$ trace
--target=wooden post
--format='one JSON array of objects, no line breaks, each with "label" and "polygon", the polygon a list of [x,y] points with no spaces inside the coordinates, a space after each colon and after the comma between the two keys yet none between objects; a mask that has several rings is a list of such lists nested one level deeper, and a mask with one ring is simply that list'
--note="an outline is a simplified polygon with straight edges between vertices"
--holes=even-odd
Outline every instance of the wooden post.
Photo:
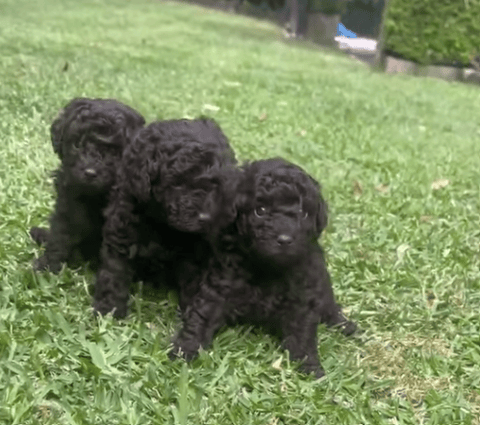
[{"label": "wooden post", "polygon": [[384,49],[384,34],[385,22],[387,15],[389,3],[390,0],[385,0],[384,7],[382,14],[382,19],[381,19],[379,35],[377,42],[377,47],[373,66],[377,69],[383,69],[385,60],[383,51]]}]

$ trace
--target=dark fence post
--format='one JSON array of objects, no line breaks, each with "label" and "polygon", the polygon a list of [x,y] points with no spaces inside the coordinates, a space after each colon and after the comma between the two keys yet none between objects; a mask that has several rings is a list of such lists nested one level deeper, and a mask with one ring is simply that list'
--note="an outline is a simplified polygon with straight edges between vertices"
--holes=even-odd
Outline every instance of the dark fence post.
[{"label": "dark fence post", "polygon": [[385,0],[384,8],[382,14],[382,19],[381,19],[379,35],[377,43],[377,47],[373,66],[377,69],[383,69],[385,62],[384,51],[383,53],[384,47],[384,36],[385,22],[388,12],[389,0]]}]

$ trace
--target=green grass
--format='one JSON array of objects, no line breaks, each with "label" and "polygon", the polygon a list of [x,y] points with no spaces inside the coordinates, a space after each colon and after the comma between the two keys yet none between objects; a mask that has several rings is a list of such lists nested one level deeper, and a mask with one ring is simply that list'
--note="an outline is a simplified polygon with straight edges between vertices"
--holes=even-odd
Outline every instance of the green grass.
[{"label": "green grass", "polygon": [[[284,43],[280,29],[266,23],[182,4],[151,1],[0,0],[0,424],[39,424],[196,424],[280,425],[329,424],[480,424],[480,407],[480,162],[480,91],[474,87],[428,79],[377,74],[349,58],[305,44]],[[66,270],[58,276],[31,273],[31,261],[39,252],[26,233],[32,225],[45,224],[53,203],[49,172],[58,165],[49,140],[49,126],[58,109],[74,96],[115,97],[140,110],[148,120],[210,114],[220,123],[242,160],[281,155],[303,166],[321,182],[331,210],[330,223],[323,240],[338,299],[365,333],[349,340],[336,331],[319,328],[319,353],[327,375],[320,382],[299,374],[274,339],[253,328],[241,327],[225,329],[215,338],[214,345],[190,365],[169,361],[166,354],[171,337],[178,325],[173,294],[157,295],[144,288],[135,294],[128,320],[93,319],[91,309],[91,272]],[[448,179],[448,186],[436,190],[430,185],[439,179]]]}]

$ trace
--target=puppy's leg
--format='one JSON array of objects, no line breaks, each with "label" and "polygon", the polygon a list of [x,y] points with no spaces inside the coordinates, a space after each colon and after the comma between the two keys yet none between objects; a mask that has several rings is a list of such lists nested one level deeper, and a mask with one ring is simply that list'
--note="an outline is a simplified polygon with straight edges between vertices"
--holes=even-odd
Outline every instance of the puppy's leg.
[{"label": "puppy's leg", "polygon": [[316,258],[315,265],[312,269],[313,273],[309,274],[310,278],[314,278],[318,282],[314,285],[319,293],[316,301],[319,306],[320,320],[328,326],[339,328],[343,334],[347,336],[352,334],[357,330],[357,325],[353,322],[348,320],[343,314],[340,306],[336,303],[331,282],[331,279],[327,269],[325,261],[322,254]]},{"label": "puppy's leg", "polygon": [[128,258],[124,258],[105,246],[102,249],[101,261],[102,263],[97,273],[94,296],[94,311],[103,315],[112,312],[115,318],[124,318],[127,313],[129,290],[129,284],[133,277],[133,271],[128,261]]},{"label": "puppy's leg", "polygon": [[183,326],[173,343],[173,349],[169,354],[170,358],[173,359],[178,356],[182,356],[188,360],[195,358],[198,354],[200,347],[206,348],[211,342],[216,331],[225,323],[224,302],[217,294],[202,288],[202,290],[193,300],[190,306],[187,307],[183,315]]},{"label": "puppy's leg", "polygon": [[357,329],[357,324],[347,319],[342,312],[340,306],[335,304],[333,311],[329,315],[325,316],[322,321],[328,326],[333,327],[339,328],[344,335],[347,336],[352,335]]},{"label": "puppy's leg", "polygon": [[53,273],[59,273],[62,267],[62,263],[66,263],[75,246],[75,241],[71,234],[71,227],[68,219],[68,215],[62,210],[61,206],[58,201],[56,208],[51,220],[50,233],[47,232],[47,237],[45,251],[42,256],[35,260],[34,264],[34,268],[36,271],[40,271],[48,269]]},{"label": "puppy's leg", "polygon": [[29,234],[33,241],[39,245],[42,245],[46,243],[48,239],[49,235],[49,231],[47,228],[37,227],[32,227],[30,230]]},{"label": "puppy's leg", "polygon": [[105,211],[106,220],[103,230],[103,239],[101,251],[101,263],[97,272],[96,278],[93,307],[94,311],[103,315],[112,312],[115,317],[120,318],[126,317],[129,292],[129,285],[133,278],[133,269],[129,257],[129,250],[137,243],[137,227],[138,217],[133,212],[133,203],[119,195]]},{"label": "puppy's leg", "polygon": [[301,361],[300,370],[308,374],[313,373],[317,379],[320,378],[325,374],[319,360],[317,348],[317,323],[314,319],[314,314],[309,313],[305,315],[298,312],[293,312],[293,314],[289,314],[282,324],[282,332],[283,336],[282,343],[283,348],[289,351],[291,360]]}]

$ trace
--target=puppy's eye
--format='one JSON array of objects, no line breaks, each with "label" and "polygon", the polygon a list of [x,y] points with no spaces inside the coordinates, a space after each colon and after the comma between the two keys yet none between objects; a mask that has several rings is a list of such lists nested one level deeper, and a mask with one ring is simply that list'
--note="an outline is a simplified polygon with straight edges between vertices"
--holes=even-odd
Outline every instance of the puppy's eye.
[{"label": "puppy's eye", "polygon": [[308,216],[308,212],[303,210],[304,209],[300,209],[299,212],[300,215],[302,219],[306,219]]},{"label": "puppy's eye", "polygon": [[257,217],[261,217],[265,215],[267,213],[267,209],[264,207],[257,207],[254,212]]}]

